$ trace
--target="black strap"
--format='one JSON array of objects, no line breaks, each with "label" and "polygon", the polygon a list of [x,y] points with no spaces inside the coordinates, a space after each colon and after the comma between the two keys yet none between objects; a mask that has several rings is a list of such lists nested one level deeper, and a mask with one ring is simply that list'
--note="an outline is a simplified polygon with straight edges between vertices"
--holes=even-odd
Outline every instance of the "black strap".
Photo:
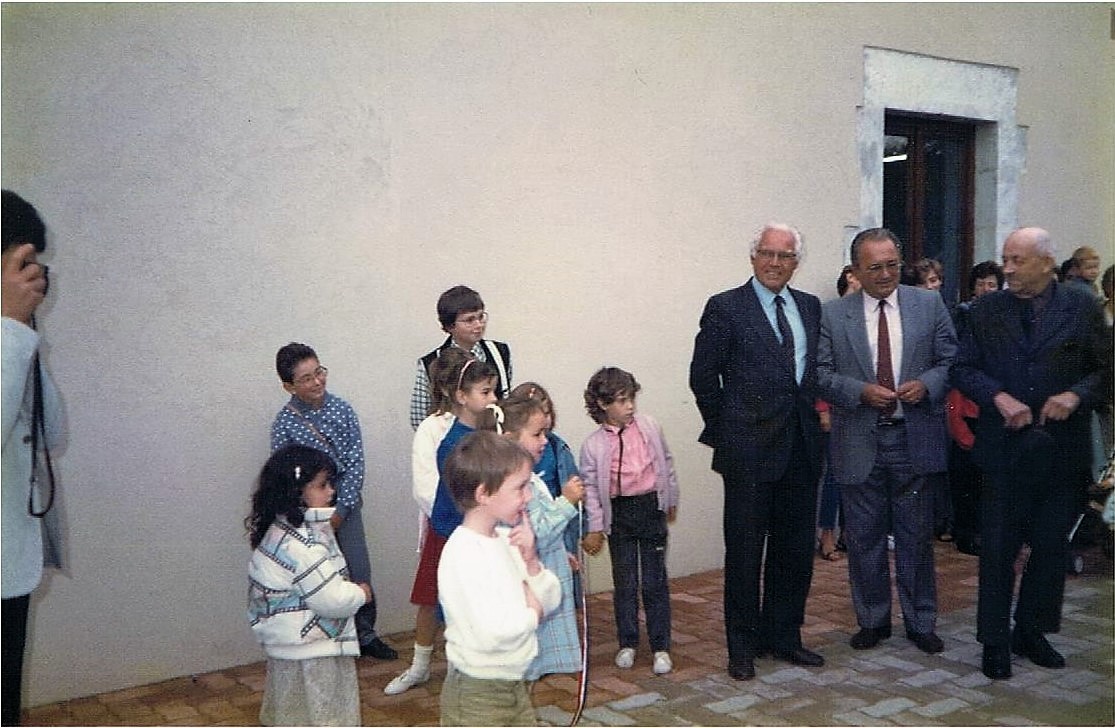
[{"label": "black strap", "polygon": [[[33,399],[31,433],[31,471],[29,485],[28,514],[36,518],[43,518],[52,509],[55,498],[55,480],[49,448],[46,443],[45,417],[41,363],[37,352],[33,362]],[[42,437],[42,446],[49,485],[49,494],[45,507],[41,510],[35,510],[34,498],[38,483],[37,469],[39,440],[40,433]]]}]

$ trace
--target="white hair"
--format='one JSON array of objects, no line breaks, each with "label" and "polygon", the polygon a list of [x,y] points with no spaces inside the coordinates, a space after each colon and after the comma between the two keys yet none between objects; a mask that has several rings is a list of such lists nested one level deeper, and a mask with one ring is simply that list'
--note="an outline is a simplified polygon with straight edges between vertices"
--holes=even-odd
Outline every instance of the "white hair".
[{"label": "white hair", "polygon": [[790,233],[794,241],[794,251],[800,263],[804,250],[804,242],[803,237],[800,232],[794,227],[787,224],[775,222],[768,222],[761,228],[756,233],[750,243],[750,252],[753,257],[757,250],[764,234],[768,231],[776,230]]}]

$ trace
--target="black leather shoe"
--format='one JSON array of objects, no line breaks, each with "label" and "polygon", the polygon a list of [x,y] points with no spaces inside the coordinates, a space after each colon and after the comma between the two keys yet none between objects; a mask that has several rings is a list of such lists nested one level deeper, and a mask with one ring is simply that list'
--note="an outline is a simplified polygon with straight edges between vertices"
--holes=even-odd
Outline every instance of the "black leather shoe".
[{"label": "black leather shoe", "polygon": [[982,659],[982,672],[991,680],[1005,680],[1012,676],[1010,650],[1007,646],[998,646],[984,645]]},{"label": "black leather shoe", "polygon": [[382,660],[394,660],[398,658],[398,653],[392,648],[381,640],[377,636],[373,641],[360,646],[360,655],[366,657],[371,657]]},{"label": "black leather shoe", "polygon": [[850,645],[853,649],[862,650],[873,648],[882,640],[891,637],[891,627],[887,626],[875,628],[861,628],[859,632],[851,638]]},{"label": "black leather shoe", "polygon": [[728,662],[728,673],[732,680],[749,680],[755,678],[755,660],[751,658],[746,658],[733,662]]},{"label": "black leather shoe", "polygon": [[753,658],[743,658],[737,661],[728,663],[728,673],[732,679],[739,681],[745,681],[753,679],[756,675]]},{"label": "black leather shoe", "polygon": [[824,657],[803,647],[799,647],[791,650],[772,650],[771,652],[775,658],[800,666],[813,667],[820,667],[824,665]]},{"label": "black leather shoe", "polygon": [[907,638],[911,641],[922,651],[928,654],[935,654],[943,651],[944,647],[942,640],[933,632],[923,633],[907,632]]},{"label": "black leather shoe", "polygon": [[1011,648],[1014,653],[1027,658],[1034,663],[1040,666],[1052,669],[1060,669],[1065,667],[1065,659],[1060,653],[1056,651],[1040,631],[1020,629],[1016,627],[1012,634]]}]

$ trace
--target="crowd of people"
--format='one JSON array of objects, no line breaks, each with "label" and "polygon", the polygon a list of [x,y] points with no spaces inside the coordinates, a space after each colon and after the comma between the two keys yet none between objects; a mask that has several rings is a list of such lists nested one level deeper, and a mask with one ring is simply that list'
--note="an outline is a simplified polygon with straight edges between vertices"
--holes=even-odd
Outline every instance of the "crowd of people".
[{"label": "crowd of people", "polygon": [[[959,550],[979,557],[977,639],[983,645],[982,670],[991,679],[1010,679],[1012,653],[1054,670],[1066,662],[1045,636],[1060,627],[1069,531],[1092,481],[1095,443],[1105,459],[1111,451],[1112,268],[1099,275],[1099,255],[1081,247],[1060,267],[1051,235],[1039,228],[1019,228],[1004,239],[1001,265],[987,260],[970,270],[966,299],[949,310],[939,291],[945,272],[937,260],[920,260],[904,271],[900,240],[884,227],[858,232],[837,282],[839,297],[822,305],[817,296],[788,286],[804,257],[804,240],[793,226],[771,222],[750,241],[751,279],[707,299],[695,339],[688,380],[704,425],[698,440],[712,449],[711,468],[723,478],[724,620],[730,678],[751,681],[762,656],[816,669],[826,659],[801,642],[815,554],[825,559],[847,558],[856,631],[850,647],[867,651],[892,636],[891,556],[905,638],[923,653],[940,653],[933,539],[954,540]],[[584,411],[597,425],[576,456],[557,431],[554,401],[539,382],[512,385],[511,347],[485,338],[488,315],[478,292],[458,285],[440,296],[436,314],[447,339],[417,361],[411,405],[413,496],[419,509],[418,562],[410,601],[417,607],[412,661],[383,688],[391,696],[428,681],[435,641],[442,630],[449,669],[440,695],[443,725],[533,725],[532,685],[546,674],[583,672],[587,662],[577,623],[582,555],[610,554],[619,669],[637,665],[642,609],[653,674],[673,671],[667,539],[679,505],[679,482],[662,426],[635,405],[641,386],[632,373],[609,365],[593,373],[583,392]],[[352,406],[327,388],[328,370],[310,345],[292,341],[275,354],[276,373],[288,398],[271,422],[271,454],[259,474],[245,523],[250,543],[248,620],[268,659],[261,724],[354,725],[361,721],[355,658],[398,659],[397,651],[377,636],[373,573],[362,516],[365,464],[360,422]],[[34,315],[47,290],[47,270],[34,257],[45,248],[44,226],[31,205],[5,190],[3,215],[4,723],[17,724],[28,600],[56,546],[49,522],[53,490],[44,490],[38,473],[60,428],[57,395],[38,359]],[[1024,543],[1030,548],[1016,601],[1014,565]]]},{"label": "crowd of people", "polygon": [[[788,285],[803,256],[803,236],[792,226],[770,223],[751,241],[752,280],[710,298],[699,320],[689,380],[704,426],[698,441],[713,448],[712,468],[723,477],[724,607],[729,676],[740,681],[756,677],[756,659],[765,655],[808,668],[826,664],[800,637],[816,553],[826,559],[847,557],[857,631],[849,641],[854,650],[871,649],[892,635],[890,550],[905,636],[917,650],[940,653],[933,539],[955,540],[958,550],[980,557],[977,639],[983,644],[983,672],[992,679],[1010,678],[1012,652],[1046,668],[1064,667],[1064,659],[1044,636],[1059,629],[1069,530],[1092,474],[1092,411],[1103,411],[1110,395],[1110,324],[1091,287],[1098,271],[1085,248],[1073,254],[1075,279],[1060,281],[1051,237],[1038,227],[1015,230],[1004,242],[1002,266],[987,260],[970,270],[967,297],[950,311],[939,291],[945,271],[930,258],[903,269],[899,240],[883,227],[863,230],[854,239],[837,283],[839,298],[826,303]],[[584,389],[584,409],[599,427],[582,442],[579,459],[555,430],[555,404],[537,381],[513,387],[510,346],[484,338],[488,316],[479,293],[460,285],[441,295],[436,310],[447,340],[418,360],[411,404],[413,494],[420,511],[418,561],[411,598],[417,609],[412,661],[383,688],[391,696],[428,681],[434,643],[443,626],[449,669],[440,695],[444,724],[532,724],[531,685],[543,675],[584,669],[576,619],[582,553],[592,558],[610,547],[618,667],[631,670],[637,662],[642,608],[654,674],[671,672],[671,621],[666,559],[669,526],[677,512],[679,488],[669,448],[658,421],[636,409],[640,384],[631,373],[611,366],[596,371]],[[347,520],[358,517],[363,467],[358,424],[350,407],[325,389],[327,370],[304,344],[288,344],[276,358],[280,378],[291,397],[272,425],[274,453],[259,480],[261,494],[274,461],[288,462],[293,448],[313,447],[331,454],[336,509],[318,518],[307,495],[301,525],[275,517],[296,550],[320,540],[313,595],[302,591],[299,568],[271,583],[252,575],[252,619],[269,656],[267,692],[262,720],[309,722],[351,703],[331,692],[352,682],[332,662],[362,654],[392,660],[396,655],[374,633],[374,601],[364,540],[341,538]],[[366,598],[348,588],[353,628],[327,630],[337,612],[316,612],[325,577],[361,587]],[[267,641],[291,612],[287,598],[319,616],[312,629],[291,630],[282,644]],[[298,650],[326,665],[299,671],[304,685],[294,691],[286,661]],[[1012,618],[1014,562],[1025,542],[1030,553]],[[295,466],[308,490],[320,469],[309,462]],[[305,644],[331,644],[324,655]]]}]

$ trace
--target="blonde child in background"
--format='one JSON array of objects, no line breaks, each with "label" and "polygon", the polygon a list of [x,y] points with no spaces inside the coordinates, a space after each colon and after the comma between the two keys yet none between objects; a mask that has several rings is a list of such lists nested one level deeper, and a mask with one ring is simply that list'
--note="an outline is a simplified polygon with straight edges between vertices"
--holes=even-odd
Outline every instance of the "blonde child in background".
[{"label": "blonde child in background", "polygon": [[[576,622],[573,570],[564,542],[566,527],[578,517],[577,505],[583,498],[584,488],[580,478],[574,475],[563,486],[556,499],[538,474],[534,472],[531,477],[532,495],[525,509],[535,537],[537,551],[544,566],[557,576],[561,585],[561,600],[557,609],[540,623],[537,633],[539,648],[538,653],[524,674],[524,679],[532,682],[550,673],[572,673],[581,670],[581,652]],[[531,454],[535,469],[548,445],[547,430],[549,420],[541,400],[522,395],[513,395],[499,404],[503,434],[520,445]]]},{"label": "blonde child in background", "polygon": [[[461,527],[455,529],[445,545],[438,571],[438,588],[446,619],[446,652],[450,667],[440,695],[440,725],[536,725],[536,720],[525,673],[538,651],[537,629],[541,621],[561,603],[561,587],[556,576],[542,565],[525,509],[532,496],[532,457],[521,446],[504,436],[484,431],[467,434],[448,457],[442,472],[455,503],[464,514]],[[511,527],[505,534],[496,528],[500,523]]]},{"label": "blonde child in background", "polygon": [[[535,463],[534,472],[540,476],[554,498],[558,497],[562,491],[562,486],[574,477],[579,477],[575,458],[570,447],[562,437],[556,433],[557,416],[552,399],[546,390],[540,384],[531,381],[519,385],[512,390],[511,396],[521,396],[539,400],[548,419],[546,432],[547,442],[540,459]],[[564,543],[571,560],[573,571],[578,571],[581,566],[578,560],[579,544],[583,536],[581,518],[574,518],[567,526],[564,535]],[[574,579],[574,605],[581,605],[581,580]]]},{"label": "blonde child in background", "polygon": [[585,504],[589,532],[582,541],[586,554],[595,555],[602,549],[606,534],[609,542],[614,584],[613,601],[619,647],[614,663],[624,669],[633,667],[639,638],[638,608],[640,586],[655,674],[667,674],[674,667],[669,653],[671,637],[671,616],[666,560],[668,523],[675,519],[679,488],[671,456],[660,426],[650,417],[636,413],[635,399],[640,387],[632,374],[617,368],[607,367],[595,372],[583,393],[587,412],[601,426],[587,437],[581,447],[580,468],[585,487]]},{"label": "blonde child in background", "polygon": [[[437,610],[438,602],[437,569],[440,556],[449,535],[462,520],[444,483],[435,480],[433,494],[429,489],[435,473],[440,474],[441,466],[454,445],[466,434],[476,429],[479,419],[491,416],[486,407],[495,402],[496,371],[490,364],[477,360],[461,350],[450,348],[443,352],[436,363],[435,382],[443,403],[448,402],[450,419],[432,415],[419,426],[412,454],[415,496],[424,512],[428,507],[429,517],[425,531],[419,565],[411,595],[411,602],[419,607],[416,619],[415,643],[412,664],[384,688],[385,694],[396,695],[429,680],[429,666],[438,625]],[[438,431],[443,424],[449,424],[445,433],[439,439]]]},{"label": "blonde child in background", "polygon": [[353,615],[373,597],[368,583],[355,584],[347,579],[347,567],[330,522],[335,494],[331,479],[336,468],[328,455],[309,446],[291,445],[275,451],[263,467],[252,500],[252,510],[245,522],[254,551],[250,561],[248,617],[253,632],[267,654],[267,673],[260,715],[262,725],[360,725],[360,703],[355,661],[360,651]]}]

